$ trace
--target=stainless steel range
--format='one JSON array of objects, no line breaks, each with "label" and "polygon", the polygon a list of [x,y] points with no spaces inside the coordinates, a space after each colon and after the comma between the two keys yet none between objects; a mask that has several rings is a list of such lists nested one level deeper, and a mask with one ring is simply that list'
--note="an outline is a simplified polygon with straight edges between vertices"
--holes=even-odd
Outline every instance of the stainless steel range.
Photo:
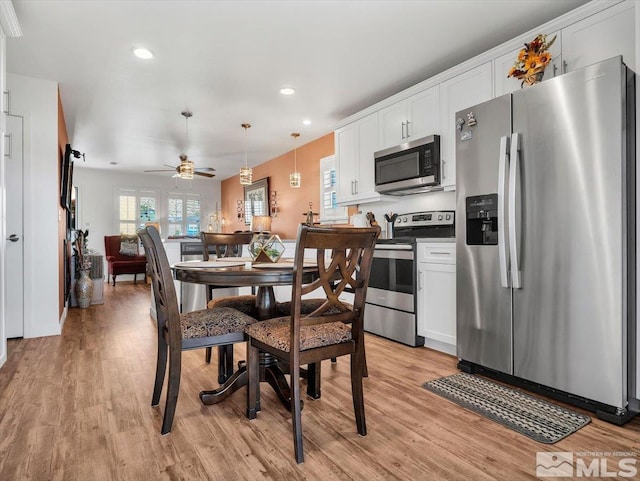
[{"label": "stainless steel range", "polygon": [[393,238],[377,240],[367,296],[364,326],[366,331],[412,346],[424,346],[425,338],[417,334],[417,274],[416,247],[418,241],[455,239],[455,228],[454,211],[430,211],[403,214],[399,215],[393,224]]}]

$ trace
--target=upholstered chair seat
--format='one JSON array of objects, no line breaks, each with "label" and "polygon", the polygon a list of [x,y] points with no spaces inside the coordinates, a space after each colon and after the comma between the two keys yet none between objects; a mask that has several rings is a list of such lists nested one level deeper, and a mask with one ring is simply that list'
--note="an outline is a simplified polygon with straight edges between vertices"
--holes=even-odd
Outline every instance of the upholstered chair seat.
[{"label": "upholstered chair seat", "polygon": [[248,315],[254,315],[256,300],[254,295],[240,295],[238,296],[227,296],[215,298],[209,301],[207,305],[209,309],[224,307],[235,309]]},{"label": "upholstered chair seat", "polygon": [[[300,327],[300,351],[312,349],[351,341],[352,337],[351,328],[341,322],[333,322],[329,323]],[[249,325],[245,328],[245,332],[253,338],[267,345],[275,348],[281,351],[290,352],[290,317],[280,317]]]},{"label": "upholstered chair seat", "polygon": [[257,320],[248,315],[235,309],[226,307],[216,307],[216,308],[193,311],[179,315],[183,340],[188,339],[200,339],[208,337],[221,336],[233,333],[237,333],[244,332],[245,328]]}]

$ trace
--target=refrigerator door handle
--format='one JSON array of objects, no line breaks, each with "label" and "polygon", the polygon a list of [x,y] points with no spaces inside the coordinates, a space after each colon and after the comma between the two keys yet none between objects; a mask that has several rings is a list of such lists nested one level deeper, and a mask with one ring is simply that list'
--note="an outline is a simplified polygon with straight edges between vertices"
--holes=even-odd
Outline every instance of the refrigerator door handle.
[{"label": "refrigerator door handle", "polygon": [[499,260],[501,283],[502,287],[508,288],[511,287],[508,273],[509,265],[509,245],[507,235],[507,204],[508,182],[509,156],[509,136],[502,136],[500,140],[498,182],[498,240]]},{"label": "refrigerator door handle", "polygon": [[508,225],[510,249],[511,273],[511,282],[513,288],[521,288],[520,266],[519,264],[517,227],[516,220],[516,199],[519,176],[520,151],[519,142],[519,134],[514,132],[511,136],[510,158],[509,167],[509,181]]}]

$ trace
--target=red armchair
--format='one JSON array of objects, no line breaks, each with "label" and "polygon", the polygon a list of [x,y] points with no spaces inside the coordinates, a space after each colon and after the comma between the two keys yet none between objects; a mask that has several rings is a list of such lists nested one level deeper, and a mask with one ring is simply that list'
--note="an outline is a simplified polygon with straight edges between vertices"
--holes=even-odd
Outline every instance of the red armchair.
[{"label": "red armchair", "polygon": [[121,245],[125,236],[116,235],[116,236],[104,236],[105,248],[105,253],[108,264],[108,275],[110,275],[114,286],[117,275],[124,274],[134,274],[134,284],[138,273],[145,274],[145,281],[146,283],[147,262],[146,255],[139,255],[137,236],[135,242],[135,251],[130,255],[125,255],[121,253]]}]

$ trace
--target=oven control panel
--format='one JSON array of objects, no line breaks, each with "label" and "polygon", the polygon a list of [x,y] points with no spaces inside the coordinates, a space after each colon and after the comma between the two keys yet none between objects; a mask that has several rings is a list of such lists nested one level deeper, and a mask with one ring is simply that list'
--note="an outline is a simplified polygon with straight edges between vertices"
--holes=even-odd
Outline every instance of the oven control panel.
[{"label": "oven control panel", "polygon": [[454,225],[455,221],[454,219],[455,215],[455,211],[429,211],[427,212],[420,212],[403,214],[399,215],[394,223],[396,227],[409,228],[440,226]]}]

